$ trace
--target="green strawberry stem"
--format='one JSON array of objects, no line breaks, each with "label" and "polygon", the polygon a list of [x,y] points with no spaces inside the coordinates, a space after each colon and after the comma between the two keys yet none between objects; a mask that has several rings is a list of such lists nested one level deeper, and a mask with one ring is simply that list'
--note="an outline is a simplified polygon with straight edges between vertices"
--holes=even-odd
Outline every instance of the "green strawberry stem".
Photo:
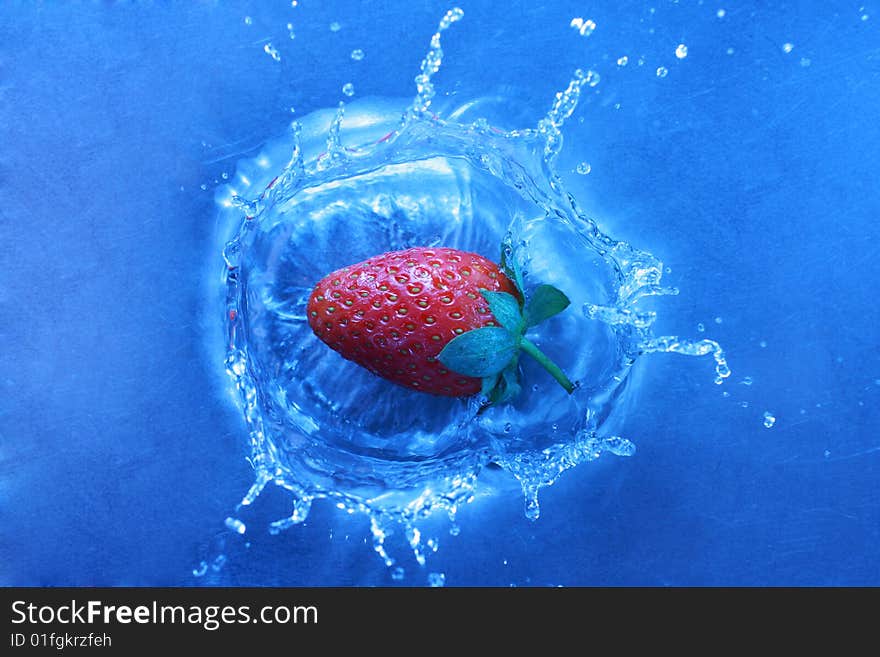
[{"label": "green strawberry stem", "polygon": [[541,364],[566,391],[569,395],[573,393],[575,387],[562,370],[532,342],[523,336],[520,339],[521,348]]}]

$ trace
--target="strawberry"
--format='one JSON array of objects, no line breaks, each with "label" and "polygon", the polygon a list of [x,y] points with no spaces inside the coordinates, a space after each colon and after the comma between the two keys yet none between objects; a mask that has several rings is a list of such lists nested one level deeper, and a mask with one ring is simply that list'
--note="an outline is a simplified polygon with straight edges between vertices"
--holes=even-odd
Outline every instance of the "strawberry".
[{"label": "strawberry", "polygon": [[443,396],[469,396],[482,391],[492,403],[510,400],[519,390],[517,362],[520,349],[535,357],[570,394],[574,387],[557,366],[523,335],[528,328],[564,309],[569,303],[563,292],[546,285],[538,286],[532,299],[525,303],[519,268],[508,268],[502,257],[502,268],[480,255],[450,248],[417,247],[383,254],[333,272],[318,282],[312,291],[307,306],[308,323],[319,338],[345,358],[354,361],[375,374],[407,388]]}]

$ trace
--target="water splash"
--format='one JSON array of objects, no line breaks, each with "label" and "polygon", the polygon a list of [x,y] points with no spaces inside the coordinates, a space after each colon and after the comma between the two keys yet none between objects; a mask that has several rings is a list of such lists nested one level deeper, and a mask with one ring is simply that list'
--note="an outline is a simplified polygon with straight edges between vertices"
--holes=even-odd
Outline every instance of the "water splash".
[{"label": "water splash", "polygon": [[[389,548],[389,540],[401,540],[422,567],[437,548],[437,539],[420,529],[420,523],[438,512],[448,518],[455,536],[457,511],[509,474],[523,491],[527,518],[540,517],[539,492],[567,470],[605,454],[632,456],[636,447],[614,430],[632,397],[634,366],[644,353],[673,353],[714,358],[717,383],[731,376],[724,352],[716,341],[653,335],[656,312],[639,306],[644,298],[679,293],[661,283],[664,267],[655,256],[605,235],[565,189],[554,165],[563,143],[562,128],[581,102],[583,90],[600,84],[599,73],[578,69],[535,127],[505,128],[504,108],[476,101],[456,107],[438,104],[432,79],[442,65],[441,34],[464,16],[456,7],[442,17],[416,79],[416,98],[404,105],[360,101],[298,120],[271,152],[242,165],[233,180],[218,191],[218,200],[231,231],[224,250],[226,368],[248,427],[255,481],[225,525],[234,535],[246,532],[241,516],[270,482],[290,493],[292,513],[268,526],[273,534],[305,522],[314,501],[325,499],[347,512],[368,515],[374,550],[398,580],[404,572]],[[319,347],[305,320],[304,303],[312,285],[329,271],[380,252],[416,245],[444,244],[495,256],[502,240],[508,257],[520,261],[527,287],[549,282],[571,293],[573,309],[551,320],[535,338],[550,355],[565,363],[578,387],[572,396],[545,384],[526,362],[523,373],[535,394],[478,415],[479,400],[438,399],[396,388]],[[588,37],[596,25],[582,19],[576,30]],[[429,583],[443,585],[446,575],[432,572]]]},{"label": "water splash", "polygon": [[441,34],[453,24],[463,18],[464,12],[459,8],[453,8],[446,13],[439,23],[437,30],[431,39],[430,48],[422,62],[419,75],[415,79],[418,92],[412,106],[412,113],[417,116],[427,112],[436,93],[431,79],[439,70],[442,63],[443,53],[441,46]]}]

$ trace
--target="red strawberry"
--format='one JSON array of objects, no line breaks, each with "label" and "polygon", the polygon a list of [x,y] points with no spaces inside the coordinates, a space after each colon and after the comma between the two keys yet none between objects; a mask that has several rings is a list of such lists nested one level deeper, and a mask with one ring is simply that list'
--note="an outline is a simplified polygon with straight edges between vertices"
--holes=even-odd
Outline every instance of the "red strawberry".
[{"label": "red strawberry", "polygon": [[[381,377],[408,388],[443,396],[468,396],[484,390],[492,401],[506,401],[520,390],[516,378],[518,353],[520,348],[537,357],[570,393],[573,387],[559,370],[522,335],[528,327],[567,307],[569,301],[557,289],[539,285],[534,298],[524,307],[516,281],[522,281],[518,271],[504,270],[478,254],[447,248],[418,247],[383,254],[330,273],[314,287],[307,305],[309,324],[318,337],[336,351]],[[542,317],[528,319],[532,305]],[[542,287],[552,291],[539,295]],[[544,303],[532,304],[540,296]]]}]

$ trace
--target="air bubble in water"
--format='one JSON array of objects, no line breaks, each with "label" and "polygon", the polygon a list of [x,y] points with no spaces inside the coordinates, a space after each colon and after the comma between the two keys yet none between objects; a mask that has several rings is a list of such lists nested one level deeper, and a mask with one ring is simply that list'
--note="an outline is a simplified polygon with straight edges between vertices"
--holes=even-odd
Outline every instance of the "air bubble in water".
[{"label": "air bubble in water", "polygon": [[359,61],[363,60],[365,55],[363,49],[356,49],[351,52],[350,56],[353,61]]},{"label": "air bubble in water", "polygon": [[703,323],[698,323],[696,327],[696,330],[699,332],[703,332],[705,331],[705,327]]},{"label": "air bubble in water", "polygon": [[281,61],[281,55],[279,51],[270,43],[266,43],[263,48],[265,53],[269,55],[273,60],[277,61]]},{"label": "air bubble in water", "polygon": [[249,26],[252,25],[253,21],[252,17],[248,16],[245,16],[244,19],[244,23]]},{"label": "air bubble in water", "polygon": [[405,571],[403,567],[398,566],[392,570],[391,575],[392,580],[397,581],[402,581],[405,576]]},{"label": "air bubble in water", "polygon": [[591,165],[586,162],[582,162],[576,166],[576,170],[578,174],[583,175],[588,175],[591,171]]},{"label": "air bubble in water", "polygon": [[628,57],[626,55],[619,57],[617,60],[617,64],[619,67],[623,67],[627,65],[628,61]]},{"label": "air bubble in water", "polygon": [[787,54],[792,52],[795,46],[791,43],[787,42],[782,45],[782,48],[783,52]]},{"label": "air bubble in water", "polygon": [[726,10],[723,8],[719,8],[716,13],[717,18],[724,18],[726,14]]},{"label": "air bubble in water", "polygon": [[665,78],[668,74],[668,69],[665,67],[661,66],[656,69],[656,73],[657,77],[661,78]]},{"label": "air bubble in water", "polygon": [[714,319],[715,324],[717,324],[719,325],[723,323],[723,319],[719,316],[716,316]]},{"label": "air bubble in water", "polygon": [[728,47],[726,50],[726,54],[729,55],[733,55],[735,51],[733,47]]},{"label": "air bubble in water", "polygon": [[773,427],[776,421],[776,417],[768,411],[765,411],[763,415],[763,421],[764,427],[769,428]]},{"label": "air bubble in water", "polygon": [[806,57],[802,57],[800,60],[800,66],[805,68],[810,66],[811,65],[811,61],[810,59]]},{"label": "air bubble in water", "polygon": [[676,48],[675,52],[675,56],[679,59],[683,59],[687,57],[688,53],[688,49],[685,44],[681,43]]},{"label": "air bubble in water", "polygon": [[206,574],[208,569],[208,565],[206,561],[201,561],[196,568],[194,568],[192,572],[193,576],[197,577],[201,577]]},{"label": "air bubble in water", "polygon": [[354,96],[355,92],[353,84],[349,82],[345,84],[342,88],[342,93],[348,97]]},{"label": "air bubble in water", "polygon": [[341,26],[339,22],[333,21],[329,26],[330,31],[333,32],[337,32],[341,30]]},{"label": "air bubble in water", "polygon": [[430,587],[444,587],[445,585],[446,575],[441,572],[433,572],[428,575],[428,583]]},{"label": "air bubble in water", "polygon": [[746,376],[739,382],[743,385],[750,386],[753,384],[753,380],[751,376]]}]

